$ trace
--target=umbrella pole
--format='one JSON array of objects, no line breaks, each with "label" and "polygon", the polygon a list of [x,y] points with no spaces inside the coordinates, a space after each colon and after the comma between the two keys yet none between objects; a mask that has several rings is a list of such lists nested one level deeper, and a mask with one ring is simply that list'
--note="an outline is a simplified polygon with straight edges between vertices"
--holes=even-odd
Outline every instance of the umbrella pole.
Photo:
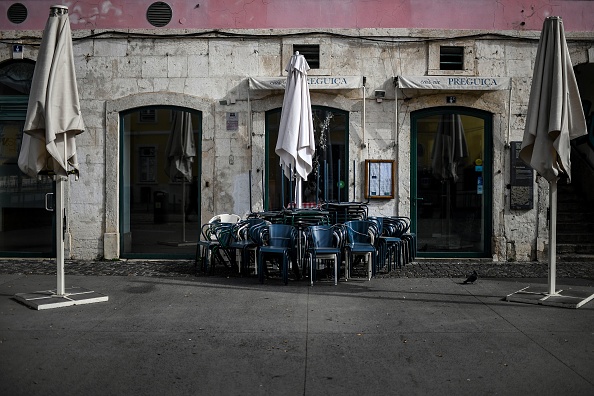
[{"label": "umbrella pole", "polygon": [[549,183],[549,197],[550,213],[549,236],[549,262],[548,285],[548,294],[552,295],[556,295],[556,234],[557,212],[557,180],[554,180]]},{"label": "umbrella pole", "polygon": [[186,242],[186,223],[185,218],[186,214],[185,207],[185,176],[183,176],[182,179],[182,242]]},{"label": "umbrella pole", "polygon": [[284,180],[285,176],[284,173],[284,169],[283,165],[279,166],[281,167],[281,208],[283,208],[285,207],[284,202]]},{"label": "umbrella pole", "polygon": [[56,294],[62,297],[65,293],[64,264],[64,233],[65,229],[64,194],[64,184],[67,179],[58,175],[56,178],[56,209],[55,207],[56,219],[55,223],[56,229],[56,254],[57,276],[57,285]]},{"label": "umbrella pole", "polygon": [[252,172],[251,168],[248,172],[249,194],[249,212],[252,213]]},{"label": "umbrella pole", "polygon": [[302,180],[301,178],[298,174],[296,177],[295,194],[295,198],[296,208],[301,209],[302,207]]},{"label": "umbrella pole", "polygon": [[288,205],[289,209],[292,205],[293,201],[293,168],[291,164],[289,167],[289,203]]}]

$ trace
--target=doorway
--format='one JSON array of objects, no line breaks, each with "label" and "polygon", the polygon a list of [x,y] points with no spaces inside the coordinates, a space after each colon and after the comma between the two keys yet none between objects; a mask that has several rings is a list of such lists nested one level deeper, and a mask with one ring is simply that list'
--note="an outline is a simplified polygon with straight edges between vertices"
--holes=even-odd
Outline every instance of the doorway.
[{"label": "doorway", "polygon": [[492,115],[486,112],[466,108],[449,107],[426,109],[411,113],[412,138],[411,143],[411,211],[412,229],[417,235],[418,257],[488,257],[491,253],[491,238],[492,148],[491,144],[492,128]]},{"label": "doorway", "polygon": [[196,250],[196,244],[200,237],[201,217],[200,205],[201,145],[201,132],[202,116],[200,112],[176,107],[150,106],[135,109],[121,114],[120,118],[121,132],[120,239],[122,258],[193,258]]},{"label": "doorway", "polygon": [[46,207],[53,207],[54,182],[49,176],[27,177],[18,167],[18,160],[27,110],[28,100],[35,63],[27,60],[11,60],[0,64],[0,256],[9,257],[55,257],[55,241],[54,212],[46,210]]}]

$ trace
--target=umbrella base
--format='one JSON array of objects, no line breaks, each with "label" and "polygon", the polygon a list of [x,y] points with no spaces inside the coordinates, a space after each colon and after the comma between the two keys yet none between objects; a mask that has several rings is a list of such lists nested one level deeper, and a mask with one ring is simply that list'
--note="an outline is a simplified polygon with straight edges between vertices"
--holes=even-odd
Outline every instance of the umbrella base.
[{"label": "umbrella base", "polygon": [[30,293],[19,293],[14,296],[15,300],[22,303],[31,308],[38,310],[57,308],[108,301],[108,296],[102,294],[97,292],[78,287],[73,287],[71,288],[66,288],[63,295],[56,294],[56,290],[39,291]]},{"label": "umbrella base", "polygon": [[506,296],[505,300],[507,301],[542,305],[577,309],[593,299],[594,299],[594,295],[591,291],[569,290],[559,290],[554,294],[549,294],[547,286],[537,286],[533,287],[527,287]]}]

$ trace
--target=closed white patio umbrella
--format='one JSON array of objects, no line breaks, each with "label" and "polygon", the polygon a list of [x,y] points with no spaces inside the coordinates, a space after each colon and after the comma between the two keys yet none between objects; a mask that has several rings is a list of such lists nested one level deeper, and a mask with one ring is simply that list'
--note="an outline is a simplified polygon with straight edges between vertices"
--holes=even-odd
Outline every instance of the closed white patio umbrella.
[{"label": "closed white patio umbrella", "polygon": [[556,228],[557,206],[557,182],[562,175],[571,181],[570,140],[586,134],[586,126],[579,93],[565,37],[562,19],[558,17],[548,17],[544,22],[537,51],[528,106],[527,117],[521,150],[518,156],[549,182],[550,219],[549,228],[549,246],[548,255],[549,263],[548,286],[548,296],[558,296],[556,285]]},{"label": "closed white patio umbrella", "polygon": [[291,58],[289,63],[285,69],[288,73],[281,115],[279,131],[275,152],[280,158],[280,164],[283,168],[285,176],[291,181],[292,171],[294,171],[297,179],[295,193],[295,201],[298,208],[302,208],[302,180],[306,180],[312,169],[313,156],[315,152],[315,144],[310,95],[307,83],[307,72],[310,68],[304,56],[296,52]]},{"label": "closed white patio umbrella", "polygon": [[101,301],[106,301],[107,297],[94,292],[78,288],[65,289],[64,274],[64,239],[66,227],[66,212],[64,202],[64,186],[70,174],[80,175],[76,154],[75,136],[84,131],[85,127],[81,113],[76,81],[68,8],[64,6],[53,6],[44,31],[34,72],[28,105],[21,148],[18,160],[19,168],[29,176],[48,175],[56,179],[56,196],[54,209],[56,216],[56,241],[57,289],[53,291],[17,294],[16,298],[37,309],[42,309]]}]

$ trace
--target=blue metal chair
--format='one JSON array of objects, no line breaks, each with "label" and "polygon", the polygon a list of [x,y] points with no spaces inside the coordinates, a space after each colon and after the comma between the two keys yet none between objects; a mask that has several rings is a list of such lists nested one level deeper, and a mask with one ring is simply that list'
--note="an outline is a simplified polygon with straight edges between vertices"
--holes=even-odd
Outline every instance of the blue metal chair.
[{"label": "blue metal chair", "polygon": [[390,218],[382,217],[369,217],[369,220],[373,222],[376,225],[378,233],[378,237],[375,241],[375,244],[378,251],[377,256],[377,268],[374,268],[376,274],[384,266],[389,273],[392,269],[392,264],[396,267],[400,267],[401,263],[401,253],[403,246],[403,242],[399,236],[398,229],[398,223],[395,224]]},{"label": "blue metal chair", "polygon": [[216,259],[226,265],[223,255],[224,255],[231,261],[233,260],[228,249],[231,239],[232,231],[234,224],[230,223],[215,222],[204,224],[201,231],[202,237],[199,242],[198,240],[195,261],[196,267],[200,258],[201,262],[201,267],[204,272],[212,272],[214,265]]},{"label": "blue metal chair", "polygon": [[306,241],[305,254],[308,259],[310,267],[310,282],[313,287],[316,275],[318,261],[323,260],[333,260],[334,266],[334,284],[337,285],[338,281],[339,268],[341,260],[341,244],[342,240],[340,227],[329,225],[318,225],[316,226],[309,226],[306,230]]},{"label": "blue metal chair", "polygon": [[[264,219],[254,218],[241,221],[234,225],[232,232],[232,240],[229,244],[230,249],[234,250],[233,258],[236,259],[236,254],[238,250],[241,252],[241,260],[238,264],[238,270],[240,274],[245,273],[249,268],[250,261],[249,252],[251,251],[255,251],[259,244],[257,240],[254,239],[254,235],[257,235],[257,228],[266,225],[267,223]],[[257,274],[257,266],[255,263],[255,271]],[[256,262],[255,257],[253,262]]]},{"label": "blue metal chair", "polygon": [[345,254],[345,279],[350,278],[351,267],[356,256],[365,256],[368,266],[368,279],[371,280],[376,261],[377,251],[373,241],[379,237],[376,225],[372,222],[367,220],[353,220],[344,223],[346,238],[346,242],[344,246]]},{"label": "blue metal chair", "polygon": [[403,262],[404,264],[408,263],[412,261],[416,258],[417,244],[417,238],[415,233],[409,232],[410,228],[410,220],[408,217],[398,216],[390,217],[390,219],[400,222],[401,231],[400,237],[406,244],[403,250]]},{"label": "blue metal chair", "polygon": [[270,255],[283,257],[280,269],[283,282],[286,286],[288,282],[289,261],[295,261],[294,255],[297,238],[297,231],[295,227],[289,225],[279,224],[271,224],[261,227],[260,233],[263,245],[258,248],[258,274],[260,283],[264,282],[266,268],[265,265],[265,257]]}]

